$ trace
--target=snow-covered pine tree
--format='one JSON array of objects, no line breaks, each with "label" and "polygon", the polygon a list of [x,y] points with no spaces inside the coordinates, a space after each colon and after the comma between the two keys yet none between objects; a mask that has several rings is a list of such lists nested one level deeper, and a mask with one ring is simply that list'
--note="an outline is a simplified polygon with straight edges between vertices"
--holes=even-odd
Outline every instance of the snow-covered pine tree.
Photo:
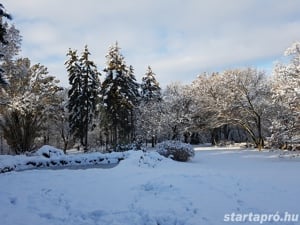
[{"label": "snow-covered pine tree", "polygon": [[106,124],[109,128],[111,136],[111,141],[114,149],[119,144],[124,144],[129,142],[133,132],[132,119],[133,114],[132,113],[137,101],[138,93],[138,85],[134,76],[132,67],[127,67],[123,57],[121,53],[117,43],[115,45],[110,47],[108,53],[106,57],[107,61],[107,65],[104,71],[106,72],[106,76],[102,84],[101,93],[104,105],[104,108],[107,120]]},{"label": "snow-covered pine tree", "polygon": [[[6,38],[8,32],[7,31],[8,27],[7,23],[3,23],[3,18],[6,18],[10,20],[12,19],[11,15],[8,13],[2,4],[0,4],[0,40],[1,48],[3,45],[7,45],[9,44],[9,40],[7,40],[7,36]],[[0,67],[0,85],[2,86],[7,84],[7,82],[3,75],[4,70]],[[2,48],[0,50],[0,59],[4,57],[5,55],[5,50],[4,52]]]},{"label": "snow-covered pine tree", "polygon": [[9,83],[14,82],[15,78],[15,76],[19,76],[20,72],[20,68],[15,66],[14,60],[15,58],[18,54],[20,50],[21,46],[21,38],[19,30],[16,29],[14,25],[8,25],[8,23],[4,23],[4,25],[2,25],[6,28],[7,34],[6,32],[5,39],[7,40],[7,44],[4,44],[0,42],[0,76],[2,80],[2,84],[0,84],[0,100],[0,104],[5,104],[10,101],[9,96],[6,92],[10,90],[10,88],[1,88],[2,87],[7,87],[7,83]]},{"label": "snow-covered pine tree", "polygon": [[137,82],[134,74],[134,70],[132,66],[130,65],[129,67],[126,75],[124,81],[123,91],[122,91],[127,102],[126,104],[126,108],[127,120],[127,124],[124,124],[124,127],[129,127],[126,129],[124,129],[124,137],[129,130],[128,138],[132,141],[135,137],[135,123],[136,119],[135,110],[138,104],[138,100],[140,96],[139,91],[139,86],[140,86]]},{"label": "snow-covered pine tree", "polygon": [[11,20],[12,18],[11,14],[8,12],[7,11],[3,5],[1,3],[0,5],[0,42],[4,44],[8,44],[8,42],[5,37],[5,36],[7,33],[7,28],[3,23],[3,18],[7,18],[7,19]]},{"label": "snow-covered pine tree", "polygon": [[65,63],[68,73],[69,79],[69,83],[71,86],[68,92],[68,97],[69,99],[67,107],[69,112],[69,124],[71,132],[75,137],[80,139],[82,144],[83,142],[83,123],[82,125],[83,111],[81,105],[80,98],[82,91],[81,69],[77,53],[77,52],[78,51],[69,49],[69,53],[68,51],[67,55],[69,58]]},{"label": "snow-covered pine tree", "polygon": [[90,53],[86,45],[84,51],[79,59],[76,50],[69,50],[67,56],[69,56],[69,60],[65,64],[67,68],[69,75],[69,82],[71,87],[68,93],[69,99],[68,109],[70,114],[69,116],[69,120],[71,132],[75,137],[79,138],[82,145],[87,149],[88,145],[88,134],[89,126],[91,123],[96,109],[96,105],[98,102],[100,82],[99,77],[100,73],[97,72],[97,68],[93,61],[89,60]]},{"label": "snow-covered pine tree", "polygon": [[84,145],[86,149],[88,146],[88,137],[89,125],[91,125],[96,111],[96,107],[99,102],[100,86],[100,81],[99,76],[101,75],[97,70],[95,63],[89,59],[90,53],[86,45],[84,51],[82,54],[81,58],[79,59],[80,63],[82,80],[82,93],[80,99],[83,109],[83,121],[84,128],[83,126],[84,136]]},{"label": "snow-covered pine tree", "polygon": [[146,103],[150,102],[151,101],[160,101],[161,99],[161,89],[158,82],[155,77],[156,76],[154,72],[152,70],[150,66],[149,65],[145,75],[142,77],[141,90],[141,100]]}]

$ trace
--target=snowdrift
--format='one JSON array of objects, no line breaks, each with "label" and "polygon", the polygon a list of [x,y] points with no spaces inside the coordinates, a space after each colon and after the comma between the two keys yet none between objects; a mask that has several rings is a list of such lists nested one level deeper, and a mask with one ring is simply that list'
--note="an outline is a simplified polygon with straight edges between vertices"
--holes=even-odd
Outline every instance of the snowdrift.
[{"label": "snowdrift", "polygon": [[[94,153],[86,153],[69,155],[65,155],[63,151],[59,149],[55,148],[51,146],[45,145],[38,150],[32,154],[28,156],[24,155],[15,155],[17,156],[4,155],[0,156],[0,173],[4,173],[12,171],[19,171],[31,169],[35,169],[48,168],[57,169],[70,168],[74,169],[78,168],[88,168],[100,166],[104,166],[102,168],[106,166],[113,166],[119,164],[122,160],[126,159],[126,166],[132,165],[142,167],[150,167],[154,168],[163,161],[173,161],[166,158],[156,152],[147,152],[131,150],[130,151],[120,152],[105,153],[105,154],[96,152]],[[118,166],[124,166],[122,164]]]},{"label": "snowdrift", "polygon": [[63,168],[80,166],[84,166],[116,164],[127,157],[128,153],[124,152],[106,153],[107,154],[97,153],[79,154],[69,155],[65,155],[63,151],[54,147],[45,145],[38,150],[30,156],[23,155],[9,156],[0,156],[0,173],[5,173],[5,172],[25,170],[29,169],[44,168]]}]

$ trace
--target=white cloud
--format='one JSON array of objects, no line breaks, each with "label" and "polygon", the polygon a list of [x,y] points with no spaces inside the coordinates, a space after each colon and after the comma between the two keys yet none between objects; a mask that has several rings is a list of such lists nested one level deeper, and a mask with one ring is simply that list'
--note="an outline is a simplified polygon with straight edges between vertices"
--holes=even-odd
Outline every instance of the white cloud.
[{"label": "white cloud", "polygon": [[277,0],[229,0],[225,1],[219,0],[202,1],[198,0],[128,0],[124,1],[114,0],[87,0],[83,1],[75,0],[28,0],[24,1],[14,0],[7,0],[2,2],[15,17],[14,22],[23,36],[23,54],[35,62],[39,62],[47,66],[52,74],[57,74],[58,78],[62,80],[65,86],[67,82],[67,76],[64,65],[65,55],[70,47],[81,51],[86,43],[88,45],[93,59],[101,70],[104,66],[106,53],[110,44],[118,41],[127,63],[133,65],[138,79],[145,74],[147,66],[151,65],[158,79],[163,86],[170,82],[180,80],[184,82],[193,80],[198,73],[223,69],[236,66],[261,64],[268,60],[276,60],[292,42],[300,39],[300,16],[298,12],[300,1],[296,0],[281,1]]}]

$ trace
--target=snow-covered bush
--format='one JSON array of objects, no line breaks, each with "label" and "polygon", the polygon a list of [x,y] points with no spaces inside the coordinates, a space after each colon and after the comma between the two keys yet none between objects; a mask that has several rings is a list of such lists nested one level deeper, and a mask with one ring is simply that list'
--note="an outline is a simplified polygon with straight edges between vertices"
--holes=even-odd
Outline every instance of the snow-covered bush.
[{"label": "snow-covered bush", "polygon": [[134,149],[134,145],[132,144],[118,144],[114,150],[116,152],[123,152],[127,151],[132,150]]},{"label": "snow-covered bush", "polygon": [[47,145],[45,145],[43,146],[35,152],[32,154],[35,156],[42,156],[47,158],[54,157],[56,158],[65,155],[63,151],[54,147]]},{"label": "snow-covered bush", "polygon": [[162,155],[166,157],[168,157],[174,160],[184,162],[188,161],[190,158],[194,157],[195,153],[195,152],[193,148],[190,144],[183,143],[179,141],[166,141],[159,143],[157,146],[157,152]]},{"label": "snow-covered bush", "polygon": [[143,136],[141,135],[137,135],[137,136],[133,144],[134,150],[142,150],[143,146]]},{"label": "snow-covered bush", "polygon": [[114,150],[114,151],[118,152],[122,152],[132,150],[142,150],[144,149],[143,142],[143,138],[140,136],[138,136],[134,142],[129,144],[118,144]]},{"label": "snow-covered bush", "polygon": [[25,155],[8,156],[0,157],[0,174],[12,171],[18,171],[30,169],[47,168],[80,168],[91,167],[99,165],[117,165],[121,161],[127,158],[130,153],[126,152],[116,153],[118,152],[104,154],[99,152],[91,153],[76,154],[64,155],[64,151],[51,146],[45,145],[35,152]]}]

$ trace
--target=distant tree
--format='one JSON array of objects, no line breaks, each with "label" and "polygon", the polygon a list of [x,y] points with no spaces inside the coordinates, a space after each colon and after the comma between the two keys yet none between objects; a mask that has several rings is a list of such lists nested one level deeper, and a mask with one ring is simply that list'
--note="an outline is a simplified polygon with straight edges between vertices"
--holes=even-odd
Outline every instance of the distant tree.
[{"label": "distant tree", "polygon": [[264,145],[265,135],[269,135],[267,129],[270,123],[270,115],[272,111],[270,109],[270,86],[264,72],[259,71],[255,69],[250,68],[244,69],[229,70],[219,74],[214,74],[210,76],[200,76],[198,82],[197,95],[200,100],[198,103],[201,111],[195,114],[194,118],[198,118],[198,122],[199,126],[205,126],[214,129],[220,128],[226,125],[232,125],[241,127],[249,136],[258,148],[261,149]]},{"label": "distant tree", "polygon": [[272,97],[274,104],[276,107],[276,116],[272,124],[272,142],[276,145],[281,146],[287,142],[300,142],[300,43],[296,42],[290,47],[285,51],[285,56],[289,57],[290,59],[289,63],[285,64],[278,63],[275,67],[274,72],[273,71],[274,77],[272,87]]},{"label": "distant tree", "polygon": [[136,105],[138,96],[138,85],[135,78],[132,67],[127,67],[127,66],[121,53],[117,43],[115,45],[110,47],[108,53],[106,57],[107,61],[105,70],[106,76],[102,84],[101,91],[101,95],[103,100],[105,117],[106,117],[106,124],[111,135],[111,141],[114,148],[120,144],[124,144],[130,142],[133,135],[134,128],[133,123],[133,111]]},{"label": "distant tree", "polygon": [[135,114],[136,114],[137,134],[146,142],[151,139],[152,147],[154,147],[157,141],[157,136],[160,130],[160,120],[161,116],[160,112],[160,104],[162,100],[161,89],[158,81],[155,79],[155,74],[149,65],[145,74],[142,78],[140,94],[140,99],[138,107]]},{"label": "distant tree", "polygon": [[[194,133],[200,133],[205,136],[205,141],[207,142],[211,141],[212,144],[215,144],[215,139],[213,136],[213,130],[223,125],[219,123],[218,119],[218,110],[215,105],[223,89],[220,89],[219,80],[220,76],[216,73],[209,74],[205,73],[198,76],[196,80],[191,83],[190,88],[190,92],[193,93],[193,101],[192,118],[193,124],[191,129]],[[194,134],[193,139],[195,135]]]},{"label": "distant tree", "polygon": [[53,118],[49,123],[49,128],[50,128],[52,132],[51,131],[50,145],[53,145],[64,150],[65,154],[72,141],[72,137],[71,130],[69,124],[69,116],[68,107],[67,109],[69,99],[68,98],[68,89],[64,88],[57,94],[58,103],[59,103],[55,108],[56,113]]},{"label": "distant tree", "polygon": [[69,101],[68,108],[70,115],[69,119],[71,131],[77,138],[79,138],[81,143],[87,151],[88,145],[88,135],[89,127],[93,121],[93,117],[95,113],[96,107],[99,101],[99,91],[100,83],[99,76],[100,74],[97,70],[97,68],[93,61],[89,60],[89,51],[86,45],[84,51],[79,59],[76,51],[69,50],[67,55],[71,58],[65,63],[67,67],[67,71],[69,72],[69,82],[71,86],[68,94],[69,96]]},{"label": "distant tree", "polygon": [[193,101],[193,97],[189,91],[188,86],[177,83],[173,83],[168,85],[165,90],[163,94],[163,100],[161,108],[162,110],[162,123],[164,127],[164,132],[168,135],[168,139],[177,140],[181,140],[183,133],[189,129],[191,122],[191,110]]},{"label": "distant tree", "polygon": [[[228,91],[227,99],[229,104],[223,107],[223,113],[228,114],[230,123],[241,126],[249,135],[259,150],[261,150],[264,146],[265,137],[269,135],[268,129],[272,113],[271,106],[270,84],[264,72],[249,68],[248,69],[240,70],[226,71],[224,72],[225,86]],[[224,119],[229,119],[225,117]]]},{"label": "distant tree", "polygon": [[162,118],[162,110],[163,102],[162,100],[160,101],[151,101],[146,104],[145,102],[141,101],[136,112],[136,119],[137,135],[142,138],[142,142],[143,141],[147,144],[150,139],[153,148],[158,141],[158,137],[163,129]]},{"label": "distant tree", "polygon": [[151,101],[160,101],[161,99],[161,90],[160,86],[155,77],[155,73],[152,70],[150,66],[149,65],[146,74],[142,77],[141,90],[141,101],[147,103]]}]

